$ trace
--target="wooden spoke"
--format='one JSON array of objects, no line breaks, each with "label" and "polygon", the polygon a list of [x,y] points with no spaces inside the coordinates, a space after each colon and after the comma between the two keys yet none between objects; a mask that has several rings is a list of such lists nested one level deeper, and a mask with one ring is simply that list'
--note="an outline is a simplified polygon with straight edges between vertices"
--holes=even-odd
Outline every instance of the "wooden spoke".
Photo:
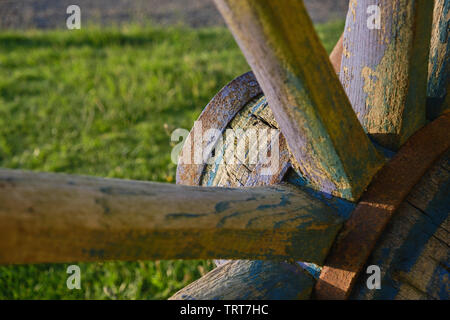
[{"label": "wooden spoke", "polygon": [[433,2],[428,0],[359,0],[350,2],[346,23],[344,39],[344,51],[341,68],[340,78],[357,115],[368,134],[384,147],[396,150],[415,132],[425,124],[426,85]]},{"label": "wooden spoke", "polygon": [[262,0],[214,0],[241,48],[268,100],[270,107],[305,178],[318,190],[351,200],[357,200],[381,166],[383,162],[361,127],[326,53],[317,36],[302,1],[282,0],[278,1]]},{"label": "wooden spoke", "polygon": [[275,300],[281,299],[286,300],[292,300],[297,299],[306,300],[310,298],[314,281],[312,277],[295,264],[289,264],[285,262],[263,261],[252,261],[241,260],[237,261],[230,261],[218,267],[196,281],[179,291],[169,299],[176,300]]},{"label": "wooden spoke", "polygon": [[446,0],[435,0],[435,5],[433,17],[433,27],[431,43],[429,69],[427,101],[427,118],[433,120],[445,112],[450,112],[450,83],[449,79],[450,67],[450,47],[449,38],[450,16],[450,1]]},{"label": "wooden spoke", "polygon": [[314,262],[322,262],[341,225],[341,221],[331,209],[318,200],[289,185],[272,187],[242,189],[194,187],[168,184],[74,176],[61,174],[39,173],[2,169],[0,173],[0,263],[27,263],[151,259],[234,258],[245,259],[301,259]]}]

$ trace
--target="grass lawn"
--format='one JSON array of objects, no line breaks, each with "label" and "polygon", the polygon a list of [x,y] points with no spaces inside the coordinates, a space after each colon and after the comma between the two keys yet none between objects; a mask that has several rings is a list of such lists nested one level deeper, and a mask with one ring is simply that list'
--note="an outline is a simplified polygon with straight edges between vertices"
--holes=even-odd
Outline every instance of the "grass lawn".
[{"label": "grass lawn", "polygon": [[[235,77],[250,69],[227,28],[196,29],[174,28],[164,29],[132,26],[120,29],[104,29],[90,28],[82,30],[0,32],[0,167],[168,182],[174,183],[176,166],[170,162],[171,149],[170,134],[176,128],[190,129],[205,105],[224,85]],[[11,266],[0,266],[0,299],[164,299],[213,268],[211,261],[139,261],[131,262],[79,263],[81,270],[81,290],[68,290],[66,284],[68,264],[50,264]],[[331,50],[343,29],[343,21],[316,26],[327,51]]]}]

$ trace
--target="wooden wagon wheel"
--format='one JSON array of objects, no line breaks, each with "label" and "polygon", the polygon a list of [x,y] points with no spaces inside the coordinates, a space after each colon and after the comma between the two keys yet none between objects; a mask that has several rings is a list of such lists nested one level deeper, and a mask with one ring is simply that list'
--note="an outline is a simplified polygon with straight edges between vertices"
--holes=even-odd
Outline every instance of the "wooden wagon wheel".
[{"label": "wooden wagon wheel", "polygon": [[[316,287],[315,298],[348,298],[362,268],[382,231],[395,210],[400,209],[397,218],[390,224],[393,229],[403,228],[408,237],[416,236],[423,238],[420,232],[430,227],[416,211],[412,215],[418,220],[413,226],[400,218],[407,211],[411,213],[410,202],[425,213],[427,204],[434,199],[440,199],[440,207],[432,210],[441,225],[448,214],[448,172],[434,168],[416,188],[429,195],[420,197],[414,189],[410,197],[402,203],[413,187],[432,164],[448,147],[448,135],[449,119],[442,118],[418,134],[385,166],[346,223],[338,241],[328,257],[326,266],[322,271]],[[355,74],[364,74],[364,70],[377,70],[377,64],[394,66],[391,72],[376,71],[376,76],[393,79],[396,72],[405,72],[409,87],[423,89],[418,93],[403,89],[402,96],[396,97],[413,116],[412,120],[405,116],[401,125],[392,120],[389,124],[398,134],[380,134],[382,123],[372,124],[380,117],[387,117],[385,111],[396,107],[383,102],[373,106],[376,95],[382,96],[381,92],[367,92],[367,102],[352,101],[355,109],[362,105],[362,110],[358,115],[368,132],[383,145],[394,149],[404,142],[403,135],[410,136],[424,121],[425,82],[424,61],[426,47],[416,45],[422,41],[426,44],[431,5],[419,2],[414,9],[401,2],[380,3],[385,13],[397,11],[397,16],[392,16],[389,24],[403,24],[402,32],[412,24],[417,24],[418,31],[415,35],[385,36],[381,45],[374,44],[377,34],[366,37],[366,30],[357,27],[364,24],[366,3],[362,1],[358,7],[351,2],[345,37],[338,43],[337,48],[344,43],[344,51],[341,79],[351,98],[363,99],[364,95],[360,93],[367,85],[360,78],[349,75],[349,69]],[[207,276],[177,293],[173,299],[206,298],[279,298],[279,292],[270,288],[294,283],[299,277],[291,267],[291,271],[278,264],[244,261],[234,261],[213,271]],[[187,174],[192,166],[180,163],[178,167],[177,183],[191,185],[244,187],[279,183],[287,165],[295,169],[284,176],[284,180],[301,185],[305,183],[301,169],[282,137],[280,143],[280,170],[271,176],[260,175],[261,166],[247,167],[243,158],[237,165],[215,163],[195,168],[196,175]],[[242,109],[229,124],[225,121],[219,124],[219,130],[237,127],[241,129],[265,126],[279,128],[262,93],[255,89],[255,79],[248,74],[233,81],[216,96],[206,108],[199,120],[208,123],[217,118],[211,113],[227,114],[232,118],[238,111],[234,108],[231,115],[228,104]],[[411,239],[401,239],[399,234],[386,232],[383,243],[374,253],[385,264],[383,274],[390,287],[382,293],[375,293],[365,290],[365,283],[360,283],[355,296],[361,298],[375,297],[394,298],[397,294],[395,287],[401,287],[402,292],[397,295],[406,298],[444,298],[449,295],[436,292],[437,288],[447,286],[432,276],[406,278],[392,280],[402,267],[389,265],[393,256],[413,264],[419,256],[405,257],[404,247],[410,245]],[[254,22],[264,19],[252,19],[251,14],[264,16],[264,5],[255,9],[245,4],[241,7],[231,1],[221,1],[222,12],[243,47],[249,61],[266,65],[267,69],[276,68],[269,59],[264,59],[257,50],[265,53],[269,51],[257,48],[243,35],[243,31],[253,29],[242,20]],[[440,236],[436,242],[443,242],[438,252],[433,255],[427,252],[416,269],[427,265],[427,275],[435,271],[441,278],[448,259],[446,246],[449,242],[446,229],[438,226]],[[409,42],[414,47],[401,53],[409,60],[393,64],[393,51],[398,50],[399,42]],[[283,298],[304,297],[312,285],[300,288],[286,288]],[[315,194],[346,216],[349,206],[334,203],[322,195]],[[255,265],[252,277],[256,274],[263,280],[249,286],[246,274],[251,265]],[[435,10],[435,20],[444,19],[443,1],[437,3]],[[386,250],[393,245],[400,247],[387,258],[380,258],[380,250]],[[444,190],[432,191],[436,186],[429,181],[436,178],[433,174],[439,176],[439,185]],[[447,165],[449,159],[447,154],[436,164],[437,168]],[[407,72],[408,65],[417,62],[423,67]],[[352,45],[363,47],[355,58],[349,51],[358,52]],[[242,92],[242,86],[247,87],[246,82],[251,83],[252,90]],[[383,109],[369,115],[371,107]],[[397,110],[397,115],[391,111],[396,117],[401,117],[403,110]],[[267,43],[271,40],[258,38],[260,43]],[[336,69],[339,60],[331,57]],[[437,51],[438,43],[434,43],[431,49]],[[426,288],[426,284],[434,282],[434,287]],[[361,36],[365,37],[365,43],[360,43]],[[257,65],[253,69],[260,70],[264,68]],[[262,37],[270,37],[268,30]],[[404,15],[409,9],[409,19]],[[446,70],[445,65],[438,77]],[[271,81],[260,74],[263,80]],[[413,102],[409,96],[415,94]],[[442,55],[434,58],[443,60]],[[437,38],[435,29],[433,41]],[[418,226],[420,231],[411,229]]]},{"label": "wooden wagon wheel", "polygon": [[[436,0],[431,55],[428,60],[433,2],[425,0],[403,0],[351,1],[342,43],[343,56],[338,77],[317,37],[302,1],[236,0],[215,0],[254,72],[239,77],[221,91],[205,109],[185,144],[177,174],[178,181],[188,186],[5,170],[0,170],[0,263],[14,263],[193,258],[245,259],[225,263],[176,294],[174,299],[223,298],[247,299],[372,298],[427,298],[448,299],[449,239],[448,235],[450,118],[448,100],[448,0]],[[219,146],[216,135],[208,135],[208,128],[221,132],[228,128],[239,129],[257,128],[264,132],[278,132],[276,143],[258,150],[257,156],[275,155],[275,170],[266,171],[266,162],[246,163],[246,157],[234,157],[232,166],[217,161],[217,152],[245,142],[245,137],[238,136]],[[379,265],[383,274],[382,289],[373,291],[367,289],[362,271],[367,264]],[[365,30],[368,5],[377,5],[384,28]],[[203,149],[212,161],[206,164]]]}]

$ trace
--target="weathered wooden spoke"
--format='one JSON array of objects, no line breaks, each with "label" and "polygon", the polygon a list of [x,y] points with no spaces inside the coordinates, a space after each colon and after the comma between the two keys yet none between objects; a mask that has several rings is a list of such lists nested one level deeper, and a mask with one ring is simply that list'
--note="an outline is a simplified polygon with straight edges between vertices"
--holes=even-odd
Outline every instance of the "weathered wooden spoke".
[{"label": "weathered wooden spoke", "polygon": [[415,132],[425,124],[425,105],[426,99],[427,67],[431,29],[433,1],[425,0],[361,0],[351,1],[346,24],[343,44],[344,50],[341,67],[340,78],[359,119],[370,136],[383,146],[396,150]]},{"label": "weathered wooden spoke", "polygon": [[430,51],[430,60],[428,73],[429,75],[427,93],[427,118],[433,120],[442,114],[450,111],[450,81],[449,77],[450,69],[450,44],[449,39],[450,17],[450,1],[446,0],[435,0],[435,5],[433,17],[433,27]]},{"label": "weathered wooden spoke", "polygon": [[176,300],[267,300],[285,299],[294,300],[296,299],[305,300],[309,299],[311,294],[314,283],[314,279],[297,265],[285,262],[239,260],[237,261],[230,261],[216,268],[198,280],[192,283],[175,294],[169,299]]},{"label": "weathered wooden spoke", "polygon": [[216,0],[219,9],[241,48],[268,100],[270,106],[304,177],[318,190],[347,199],[356,201],[370,182],[372,177],[382,167],[383,161],[364,132],[335,73],[328,57],[316,34],[302,1],[282,0],[278,1],[262,0]]},{"label": "weathered wooden spoke", "polygon": [[305,259],[309,261],[322,261],[343,221],[330,208],[297,188],[288,185],[262,188],[240,189],[206,188],[123,180],[82,177],[60,174],[26,172],[1,169],[0,174],[0,263],[29,263],[112,260],[230,258],[240,259]]}]

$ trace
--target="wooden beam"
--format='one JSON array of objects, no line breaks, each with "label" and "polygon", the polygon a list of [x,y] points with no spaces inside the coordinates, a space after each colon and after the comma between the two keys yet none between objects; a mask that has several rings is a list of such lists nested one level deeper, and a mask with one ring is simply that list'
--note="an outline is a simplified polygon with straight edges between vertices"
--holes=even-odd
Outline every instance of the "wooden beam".
[{"label": "wooden beam", "polygon": [[341,221],[330,208],[296,188],[288,185],[271,187],[242,189],[194,187],[168,184],[74,176],[62,174],[39,173],[0,169],[0,264],[55,262],[152,259],[203,259],[210,258],[269,259],[302,259],[306,261],[322,261],[341,225]]},{"label": "wooden beam", "polygon": [[433,2],[429,0],[351,0],[346,22],[344,38],[344,51],[341,68],[340,78],[355,111],[368,134],[382,146],[396,150],[415,132],[425,124],[426,85]]},{"label": "wooden beam", "polygon": [[317,36],[302,1],[281,0],[277,1],[263,0],[214,0],[242,50],[268,100],[269,104],[293,154],[300,165],[301,172],[314,188],[333,195],[356,201],[370,182],[372,177],[379,169],[383,162],[361,127],[326,53]]},{"label": "wooden beam", "polygon": [[254,261],[240,260],[238,261],[229,261],[211,271],[203,277],[184,288],[179,291],[170,298],[172,300],[282,300],[292,300],[296,299],[309,300],[315,280],[295,264],[290,264],[285,262],[263,261]]},{"label": "wooden beam", "polygon": [[450,16],[450,1],[446,0],[435,0],[435,6],[433,16],[433,26],[430,53],[428,86],[427,99],[427,119],[432,120],[444,113],[450,111],[450,44],[449,40]]}]

